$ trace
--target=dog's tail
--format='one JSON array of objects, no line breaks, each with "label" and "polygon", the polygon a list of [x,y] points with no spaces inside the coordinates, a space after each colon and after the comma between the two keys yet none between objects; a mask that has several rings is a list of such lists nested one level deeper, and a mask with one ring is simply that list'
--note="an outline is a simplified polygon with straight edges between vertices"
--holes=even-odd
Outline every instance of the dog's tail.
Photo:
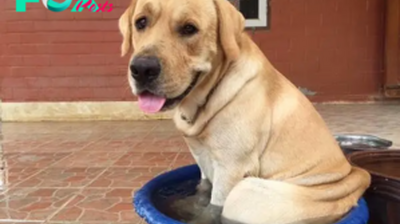
[{"label": "dog's tail", "polygon": [[281,181],[269,180],[257,178],[247,178],[241,181],[229,194],[224,206],[223,215],[223,223],[278,224],[326,224],[335,222],[348,212],[355,205],[370,183],[370,176],[366,171],[354,167],[348,176],[341,180],[333,183],[315,186],[301,186]]}]

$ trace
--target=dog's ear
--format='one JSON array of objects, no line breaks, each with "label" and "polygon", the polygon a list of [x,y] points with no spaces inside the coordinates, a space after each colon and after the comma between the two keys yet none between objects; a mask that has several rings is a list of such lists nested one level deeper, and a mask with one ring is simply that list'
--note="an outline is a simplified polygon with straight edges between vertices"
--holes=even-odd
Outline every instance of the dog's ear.
[{"label": "dog's ear", "polygon": [[124,56],[129,52],[132,47],[132,18],[136,4],[136,0],[132,0],[131,4],[130,5],[125,11],[119,19],[119,29],[123,37],[123,41],[121,47],[121,55]]},{"label": "dog's ear", "polygon": [[245,24],[245,20],[242,14],[227,0],[214,0],[216,7],[218,19],[218,29],[220,42],[223,50],[228,60],[235,60],[239,57],[240,53],[241,38],[244,30]]}]

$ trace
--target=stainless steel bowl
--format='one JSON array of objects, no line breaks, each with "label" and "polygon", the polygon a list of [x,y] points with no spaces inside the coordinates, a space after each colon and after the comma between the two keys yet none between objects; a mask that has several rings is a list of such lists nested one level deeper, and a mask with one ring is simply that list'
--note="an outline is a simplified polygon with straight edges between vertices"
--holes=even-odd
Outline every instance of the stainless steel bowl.
[{"label": "stainless steel bowl", "polygon": [[378,150],[387,149],[391,147],[393,143],[389,140],[381,138],[376,136],[363,134],[337,134],[339,135],[334,135],[339,144],[339,145],[346,154],[357,151]]}]

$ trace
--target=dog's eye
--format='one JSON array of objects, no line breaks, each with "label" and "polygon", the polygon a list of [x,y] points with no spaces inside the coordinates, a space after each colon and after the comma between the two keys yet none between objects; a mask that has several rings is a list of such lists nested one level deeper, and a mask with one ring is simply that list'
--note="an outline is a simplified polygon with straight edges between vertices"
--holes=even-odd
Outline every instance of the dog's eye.
[{"label": "dog's eye", "polygon": [[146,28],[147,24],[147,19],[146,17],[143,17],[139,18],[137,21],[136,19],[135,26],[137,30],[142,30]]},{"label": "dog's eye", "polygon": [[194,34],[198,32],[198,29],[194,26],[190,24],[187,24],[183,26],[180,30],[181,35],[188,36],[194,35]]}]

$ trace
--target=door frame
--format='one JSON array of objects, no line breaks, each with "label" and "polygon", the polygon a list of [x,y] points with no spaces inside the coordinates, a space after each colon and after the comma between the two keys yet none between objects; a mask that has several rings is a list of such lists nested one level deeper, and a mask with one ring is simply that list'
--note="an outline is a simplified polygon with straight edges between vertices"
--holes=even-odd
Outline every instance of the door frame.
[{"label": "door frame", "polygon": [[386,3],[385,42],[385,70],[384,91],[384,95],[389,98],[400,98],[400,0],[387,0]]}]

